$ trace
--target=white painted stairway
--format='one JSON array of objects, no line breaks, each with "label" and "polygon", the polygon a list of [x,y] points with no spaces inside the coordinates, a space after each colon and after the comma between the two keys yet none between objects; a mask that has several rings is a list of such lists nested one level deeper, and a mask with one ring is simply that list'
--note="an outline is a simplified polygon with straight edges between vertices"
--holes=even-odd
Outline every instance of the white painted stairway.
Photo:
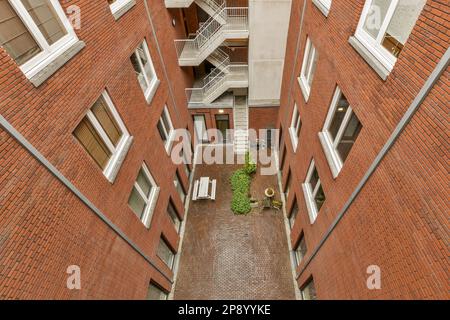
[{"label": "white painted stairway", "polygon": [[234,152],[237,154],[245,154],[249,149],[249,136],[248,132],[249,124],[249,111],[248,104],[246,96],[236,96],[235,99],[233,112],[234,120]]}]

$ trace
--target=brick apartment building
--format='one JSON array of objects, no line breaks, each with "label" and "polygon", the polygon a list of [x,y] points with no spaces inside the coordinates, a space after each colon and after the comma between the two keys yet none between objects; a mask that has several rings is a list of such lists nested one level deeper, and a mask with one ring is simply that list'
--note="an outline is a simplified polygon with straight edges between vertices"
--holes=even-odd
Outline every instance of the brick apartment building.
[{"label": "brick apartment building", "polygon": [[[247,129],[269,129],[260,139],[271,143],[279,167],[278,180],[284,208],[282,236],[287,240],[284,256],[290,261],[293,299],[448,299],[449,207],[448,203],[449,25],[450,4],[440,0],[270,0],[106,0],[102,1],[0,0],[0,299],[172,299],[177,286],[177,272],[183,267],[183,234],[189,219],[190,196],[197,166],[190,162],[177,165],[170,158],[174,129],[189,129],[193,151],[197,143],[230,143],[237,154],[247,151],[252,142]],[[69,290],[66,283],[73,266],[81,267],[82,290]],[[368,290],[367,277],[381,271],[381,288]],[[224,134],[224,141],[216,141],[205,131],[216,127]],[[226,134],[226,129],[238,129],[232,134]]]}]

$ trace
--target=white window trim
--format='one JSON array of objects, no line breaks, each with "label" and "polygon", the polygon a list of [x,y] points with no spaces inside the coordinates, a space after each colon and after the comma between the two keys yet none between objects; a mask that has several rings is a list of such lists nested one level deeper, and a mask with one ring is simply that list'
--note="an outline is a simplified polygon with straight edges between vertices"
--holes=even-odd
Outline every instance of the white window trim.
[{"label": "white window trim", "polygon": [[309,216],[311,224],[313,224],[317,218],[318,214],[318,210],[314,199],[321,185],[320,175],[317,184],[314,190],[313,191],[310,182],[311,178],[315,168],[315,163],[314,159],[313,159],[309,168],[307,176],[305,182],[302,186]]},{"label": "white window trim", "polygon": [[[308,80],[312,75],[313,66],[313,62],[317,53],[317,51],[310,38],[308,37],[307,39],[302,66],[302,67],[298,81],[303,95],[306,102],[310,99],[309,98],[311,90],[311,86],[308,85]],[[305,70],[309,56],[311,56],[311,63],[309,67],[309,70]],[[310,54],[310,50],[313,49],[313,51],[311,55]]]},{"label": "white window trim", "polygon": [[358,25],[356,29],[355,36],[360,42],[390,73],[392,71],[397,59],[396,57],[392,55],[389,51],[382,46],[381,42],[386,30],[390,23],[394,14],[396,8],[400,0],[392,0],[389,8],[387,11],[385,19],[380,29],[378,37],[375,41],[364,29],[364,24],[369,13],[371,5],[374,0],[366,0]]},{"label": "white window trim", "polygon": [[160,188],[157,185],[154,179],[145,163],[141,167],[144,173],[149,181],[151,185],[152,189],[148,197],[145,194],[137,182],[137,177],[134,183],[135,188],[146,204],[144,211],[142,215],[141,222],[149,229],[154,211],[158,197]]},{"label": "white window trim", "polygon": [[294,152],[296,152],[298,146],[298,142],[297,131],[298,130],[301,123],[301,119],[298,108],[297,103],[296,105],[295,103],[291,121],[291,125],[289,128],[289,132]]},{"label": "white window trim", "polygon": [[[304,258],[304,255],[302,255],[301,254],[299,251],[302,240],[305,241],[304,235],[303,232],[294,250],[294,254],[296,265],[297,268],[300,265]],[[302,256],[300,257],[299,257],[300,255]]]},{"label": "white window trim", "polygon": [[144,67],[140,58],[139,59],[138,47],[134,52],[138,59],[137,60],[145,81],[147,85],[147,89],[144,91],[144,95],[147,102],[148,103],[150,103],[153,97],[160,82],[157,75],[150,53],[146,40],[144,39],[142,43],[146,57],[150,65],[151,71],[153,72],[154,76],[151,80],[148,78],[148,74],[145,71]]},{"label": "white window trim", "polygon": [[107,134],[91,110],[89,109],[86,115],[108,149],[111,153],[111,156],[106,166],[103,171],[103,173],[108,180],[112,183],[114,181],[118,171],[128,150],[131,143],[132,139],[127,129],[115,107],[107,91],[103,91],[102,96],[114,119],[122,132],[122,136],[116,147],[112,143]]},{"label": "white window trim", "polygon": [[312,0],[312,1],[325,16],[328,17],[329,12],[332,4],[332,0]]},{"label": "white window trim", "polygon": [[67,34],[50,46],[27,11],[21,1],[8,1],[16,11],[19,17],[25,25],[30,33],[38,44],[42,51],[34,57],[20,66],[21,71],[23,72],[28,79],[31,79],[61,55],[72,46],[79,41],[70,22],[66,16],[63,9],[57,0],[49,0],[49,1],[62,24]]},{"label": "white window trim", "polygon": [[[123,14],[136,4],[135,0],[117,0],[116,2],[111,4],[110,7],[112,13],[116,20],[120,18]],[[123,12],[120,11],[124,10],[123,11]]]},{"label": "white window trim", "polygon": [[353,113],[353,109],[349,106],[337,134],[334,143],[330,133],[329,128],[331,124],[338,105],[339,100],[341,96],[342,92],[339,87],[337,87],[324,125],[323,131],[319,133],[319,138],[321,142],[323,148],[328,162],[334,178],[338,178],[337,177],[342,169],[344,163],[342,161],[337,150],[337,146],[341,140],[345,130],[350,120]]},{"label": "white window trim", "polygon": [[173,220],[170,213],[169,214],[169,210],[167,210],[167,215],[168,215],[170,220],[174,226],[176,230],[177,234],[179,234],[181,230],[182,221],[179,215],[178,216],[178,211],[172,201],[169,200],[169,205],[167,206],[172,206],[173,210],[176,212],[172,213],[175,215],[175,220],[177,221],[173,221]]},{"label": "white window trim", "polygon": [[158,256],[159,260],[160,258],[162,262],[168,266],[170,270],[173,270],[175,264],[175,260],[177,253],[173,251],[172,250],[171,246],[169,245],[168,241],[165,240],[164,237],[161,237],[160,240],[161,242],[162,240],[172,254],[170,258],[170,260],[168,264]]},{"label": "white window trim", "polygon": [[[178,171],[175,174],[174,185],[180,197],[180,200],[182,200],[182,203],[185,204],[187,199],[187,194],[183,185],[181,181],[179,176]],[[178,191],[178,187],[179,185],[183,193],[184,197],[184,199],[181,198],[181,196]]]},{"label": "white window trim", "polygon": [[298,216],[298,203],[296,201],[298,200],[295,200],[296,204],[295,205],[297,205],[297,212],[295,213],[293,213],[294,206],[291,209],[290,215],[289,217],[289,221],[290,229],[292,230],[295,224],[297,216]]},{"label": "white window trim", "polygon": [[162,115],[159,120],[159,121],[162,125],[161,126],[167,139],[165,143],[165,148],[167,153],[170,154],[171,146],[172,148],[173,138],[175,132],[172,121],[167,105],[165,105],[163,111],[164,115],[165,115],[169,125],[169,130],[168,132],[164,125],[164,121],[162,119]]}]

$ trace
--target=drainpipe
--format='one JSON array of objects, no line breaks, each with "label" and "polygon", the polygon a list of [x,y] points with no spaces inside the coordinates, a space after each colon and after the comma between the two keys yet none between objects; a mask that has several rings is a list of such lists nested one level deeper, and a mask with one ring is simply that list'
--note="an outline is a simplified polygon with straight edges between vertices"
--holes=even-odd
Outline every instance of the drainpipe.
[{"label": "drainpipe", "polygon": [[172,279],[167,274],[160,270],[150,257],[145,254],[123,231],[110,220],[79,190],[53,165],[19,132],[0,114],[0,128],[4,129],[9,134],[54,176],[66,187],[80,200],[103,222],[135,251],[141,256],[159,273],[167,280],[171,283],[173,283]]},{"label": "drainpipe", "polygon": [[410,121],[430,92],[435,84],[448,67],[450,59],[450,49],[449,47],[429,77],[422,88],[417,95],[406,112],[385,144],[349,198],[328,230],[303,266],[301,270],[297,275],[297,281],[306,269],[330,236],[344,216],[363,188],[372,175],[376,170],[385,156],[386,156]]}]

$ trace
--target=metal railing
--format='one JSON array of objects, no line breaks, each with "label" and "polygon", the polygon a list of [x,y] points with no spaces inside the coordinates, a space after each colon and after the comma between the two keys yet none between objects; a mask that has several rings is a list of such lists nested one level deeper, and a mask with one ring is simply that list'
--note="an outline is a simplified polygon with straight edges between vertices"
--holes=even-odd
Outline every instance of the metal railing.
[{"label": "metal railing", "polygon": [[203,86],[198,88],[186,88],[186,96],[189,104],[201,104],[219,90],[228,80],[233,81],[237,81],[245,79],[248,77],[248,65],[244,64],[229,64],[222,69],[216,67],[207,77],[204,81]]},{"label": "metal railing", "polygon": [[[213,43],[215,39],[223,33],[221,32],[232,30],[248,30],[248,8],[244,7],[222,7],[216,14],[203,24],[196,34],[195,38],[189,39],[175,40],[175,45],[178,58],[182,57],[183,53],[186,58],[195,58]],[[223,24],[217,19],[218,15],[225,23]],[[224,6],[225,2],[221,5]]]}]

